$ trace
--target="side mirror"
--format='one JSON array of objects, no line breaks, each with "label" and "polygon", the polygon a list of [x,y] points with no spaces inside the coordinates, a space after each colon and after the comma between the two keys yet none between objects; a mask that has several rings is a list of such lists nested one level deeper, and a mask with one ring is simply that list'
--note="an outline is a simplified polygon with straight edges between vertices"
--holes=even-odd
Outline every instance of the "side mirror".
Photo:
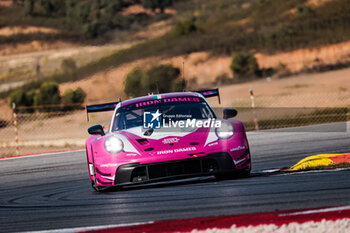
[{"label": "side mirror", "polygon": [[238,112],[237,111],[236,109],[224,109],[223,112],[223,118],[226,119],[232,118],[236,116]]},{"label": "side mirror", "polygon": [[88,128],[88,133],[92,135],[99,135],[104,136],[105,134],[102,126],[100,125],[95,125]]}]

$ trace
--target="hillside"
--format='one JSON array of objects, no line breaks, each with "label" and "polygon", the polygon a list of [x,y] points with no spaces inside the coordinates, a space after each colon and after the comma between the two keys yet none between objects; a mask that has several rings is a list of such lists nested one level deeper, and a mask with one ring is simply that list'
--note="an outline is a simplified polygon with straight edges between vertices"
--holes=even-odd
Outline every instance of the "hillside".
[{"label": "hillside", "polygon": [[[228,78],[233,78],[229,66],[231,55],[237,52],[253,52],[261,69],[274,69],[277,73],[282,69],[283,76],[295,73],[315,71],[346,67],[350,62],[349,55],[350,27],[350,5],[347,0],[290,0],[286,1],[272,0],[177,0],[172,6],[166,7],[163,14],[159,8],[154,11],[141,8],[142,1],[101,1],[97,9],[87,5],[90,10],[86,21],[80,21],[67,13],[63,13],[56,9],[52,15],[44,14],[36,2],[31,14],[26,13],[26,2],[15,5],[0,5],[0,48],[12,46],[18,48],[27,43],[41,45],[31,49],[35,51],[55,48],[54,54],[59,54],[62,48],[75,48],[83,46],[99,45],[98,53],[88,53],[90,58],[83,61],[75,55],[77,66],[74,75],[62,72],[59,65],[62,59],[71,55],[63,55],[61,60],[38,61],[43,67],[40,77],[36,77],[34,68],[38,60],[33,58],[24,69],[23,66],[15,66],[8,70],[0,65],[0,78],[3,86],[15,81],[26,90],[39,87],[43,80],[52,79],[60,83],[81,80],[75,84],[66,84],[62,87],[69,85],[77,86],[102,75],[101,83],[109,83],[118,80],[118,88],[109,90],[125,97],[121,83],[128,71],[137,65],[144,67],[148,67],[159,62],[170,63],[178,67],[182,67],[182,61],[186,61],[186,75],[188,79],[197,78],[197,83],[204,87],[220,84],[214,82],[218,76],[224,75]],[[108,2],[121,2],[120,8],[116,9],[114,19],[124,19],[127,24],[124,28],[114,23],[91,37],[83,30],[96,23],[101,28],[106,22]],[[21,59],[21,51],[9,50],[0,55],[1,62],[15,61],[18,57],[9,59],[15,51]],[[101,97],[93,96],[95,92],[86,87],[89,100],[97,101]],[[2,91],[1,96],[6,97],[10,91]],[[74,13],[80,15],[77,8],[72,7]],[[14,17],[15,12],[19,13],[20,17]],[[161,23],[163,27],[152,27]],[[27,53],[31,48],[22,50]],[[57,65],[44,66],[53,63]],[[128,42],[126,47],[121,46]]]}]

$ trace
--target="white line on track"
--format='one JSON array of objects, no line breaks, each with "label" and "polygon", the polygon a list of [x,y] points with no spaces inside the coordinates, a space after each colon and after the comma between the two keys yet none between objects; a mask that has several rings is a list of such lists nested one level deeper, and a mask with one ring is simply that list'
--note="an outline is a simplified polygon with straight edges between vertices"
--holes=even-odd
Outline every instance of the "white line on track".
[{"label": "white line on track", "polygon": [[307,214],[320,213],[331,212],[335,211],[346,210],[350,209],[350,205],[345,205],[347,206],[332,207],[320,209],[312,210],[303,211],[290,213],[284,214],[280,214],[277,216],[284,216],[301,215]]},{"label": "white line on track", "polygon": [[56,229],[52,230],[34,231],[30,231],[24,233],[72,233],[88,231],[105,229],[119,227],[130,226],[134,226],[144,224],[151,224],[155,222],[153,221],[148,221],[150,222],[145,222],[126,224],[107,225],[96,226],[84,227],[68,228]]},{"label": "white line on track", "polygon": [[73,150],[57,152],[53,152],[38,154],[29,155],[25,155],[10,157],[0,158],[0,162],[2,160],[11,160],[16,159],[29,158],[45,156],[52,155],[64,154],[68,153],[77,152],[85,151],[85,149],[79,149],[77,150]]}]

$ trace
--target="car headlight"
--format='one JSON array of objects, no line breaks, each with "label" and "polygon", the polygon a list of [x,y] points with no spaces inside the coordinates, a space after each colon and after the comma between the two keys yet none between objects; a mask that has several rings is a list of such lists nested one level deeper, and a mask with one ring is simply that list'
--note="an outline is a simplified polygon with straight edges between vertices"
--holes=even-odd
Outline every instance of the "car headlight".
[{"label": "car headlight", "polygon": [[123,150],[123,146],[124,146],[122,141],[118,138],[114,136],[110,136],[112,137],[107,138],[104,143],[105,149],[110,153],[117,153]]},{"label": "car headlight", "polygon": [[235,132],[234,128],[230,123],[223,121],[222,122],[221,127],[217,128],[216,129],[216,135],[221,139],[227,139],[233,136]]}]

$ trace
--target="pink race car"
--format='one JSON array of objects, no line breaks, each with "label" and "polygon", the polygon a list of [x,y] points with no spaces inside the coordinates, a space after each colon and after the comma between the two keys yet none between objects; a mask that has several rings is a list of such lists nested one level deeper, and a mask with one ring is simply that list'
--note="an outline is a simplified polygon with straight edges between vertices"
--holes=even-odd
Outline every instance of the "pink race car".
[{"label": "pink race car", "polygon": [[190,177],[215,175],[218,179],[229,178],[233,176],[249,176],[251,169],[251,158],[247,138],[242,121],[226,120],[237,115],[237,111],[233,109],[223,109],[223,119],[219,119],[205,98],[215,96],[220,98],[218,89],[204,91],[161,94],[141,97],[119,102],[96,105],[91,105],[86,107],[87,112],[114,111],[109,130],[106,133],[101,125],[92,126],[87,130],[91,135],[86,142],[86,150],[88,166],[92,187],[99,192],[107,188]]}]

